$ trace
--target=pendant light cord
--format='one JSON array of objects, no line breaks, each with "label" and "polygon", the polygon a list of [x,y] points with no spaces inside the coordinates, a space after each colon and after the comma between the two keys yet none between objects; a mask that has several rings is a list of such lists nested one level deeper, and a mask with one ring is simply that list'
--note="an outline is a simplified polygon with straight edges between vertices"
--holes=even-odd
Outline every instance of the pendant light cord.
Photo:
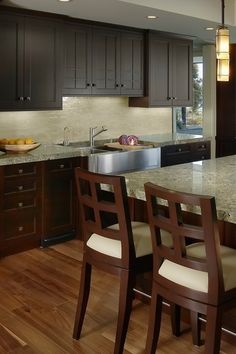
[{"label": "pendant light cord", "polygon": [[225,2],[226,1],[222,0],[222,25],[224,28],[224,16]]}]

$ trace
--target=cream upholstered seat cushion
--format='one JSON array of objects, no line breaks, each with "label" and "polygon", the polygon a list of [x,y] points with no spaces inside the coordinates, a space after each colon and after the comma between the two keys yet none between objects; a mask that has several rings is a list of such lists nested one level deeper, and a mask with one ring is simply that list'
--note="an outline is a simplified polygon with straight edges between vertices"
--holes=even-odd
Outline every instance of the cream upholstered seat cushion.
[{"label": "cream upholstered seat cushion", "polygon": [[[136,255],[136,257],[146,256],[144,255],[152,254],[152,247],[150,229],[148,223],[138,222],[131,222],[133,232],[133,236]],[[101,253],[117,258],[121,258],[121,241],[117,240],[110,239],[106,237],[96,234],[92,234],[87,242],[87,246]],[[171,247],[172,243],[171,235],[167,232],[161,230],[161,234],[163,242],[166,246]],[[113,225],[108,227],[115,230],[119,228],[118,224]]]},{"label": "cream upholstered seat cushion", "polygon": [[[168,279],[176,283],[189,288],[199,291],[204,292],[208,292],[208,274],[205,272],[192,269],[175,263],[165,259],[159,270],[159,274]],[[223,273],[225,289],[226,291],[236,287],[236,250],[225,246],[221,246],[221,254]],[[188,256],[193,257],[202,258],[206,258],[205,247],[203,243],[196,243],[186,247]]]}]

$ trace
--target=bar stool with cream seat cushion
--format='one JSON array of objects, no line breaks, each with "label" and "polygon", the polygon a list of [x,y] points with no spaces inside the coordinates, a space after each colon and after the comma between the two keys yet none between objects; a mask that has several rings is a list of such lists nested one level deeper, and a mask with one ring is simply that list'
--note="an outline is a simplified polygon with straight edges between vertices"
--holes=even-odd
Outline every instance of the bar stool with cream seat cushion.
[{"label": "bar stool with cream seat cushion", "polygon": [[[220,350],[222,314],[225,309],[236,306],[236,250],[225,246],[220,245],[216,211],[215,198],[210,196],[202,196],[169,190],[151,183],[145,183],[145,189],[149,221],[151,230],[153,247],[153,276],[152,295],[146,349],[147,354],[155,353],[160,332],[162,299],[172,302],[193,312],[206,315],[205,354],[218,354]],[[184,206],[198,207],[198,212],[201,216],[201,225],[197,226],[184,221]],[[173,239],[173,248],[167,248],[160,239],[160,230],[164,230],[170,233]],[[159,206],[167,203],[167,217],[159,213]],[[188,244],[187,240],[191,239],[194,243]]]},{"label": "bar stool with cream seat cushion", "polygon": [[[74,327],[73,338],[77,339],[80,337],[90,290],[91,272],[92,266],[97,267],[106,272],[112,273],[120,276],[120,285],[119,304],[116,335],[114,353],[123,353],[123,349],[134,295],[135,275],[139,272],[144,272],[152,270],[152,249],[150,229],[148,224],[140,222],[131,222],[126,189],[125,178],[120,176],[105,175],[89,172],[80,168],[75,168],[75,175],[84,239],[84,248],[79,296]],[[163,235],[163,241],[169,248],[171,245],[171,237],[166,231]]]}]

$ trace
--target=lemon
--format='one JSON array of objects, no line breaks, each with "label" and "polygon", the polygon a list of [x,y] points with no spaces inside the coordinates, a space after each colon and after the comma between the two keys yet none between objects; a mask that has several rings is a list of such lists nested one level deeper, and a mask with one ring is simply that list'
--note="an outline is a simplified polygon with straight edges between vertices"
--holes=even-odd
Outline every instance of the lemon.
[{"label": "lemon", "polygon": [[15,139],[15,144],[18,145],[23,145],[24,143],[24,139],[20,138],[16,138],[18,139]]},{"label": "lemon", "polygon": [[28,137],[24,139],[24,143],[27,144],[33,144],[34,142],[33,138],[29,137]]},{"label": "lemon", "polygon": [[16,143],[16,139],[14,138],[9,138],[8,141],[9,146],[10,145],[14,145]]}]

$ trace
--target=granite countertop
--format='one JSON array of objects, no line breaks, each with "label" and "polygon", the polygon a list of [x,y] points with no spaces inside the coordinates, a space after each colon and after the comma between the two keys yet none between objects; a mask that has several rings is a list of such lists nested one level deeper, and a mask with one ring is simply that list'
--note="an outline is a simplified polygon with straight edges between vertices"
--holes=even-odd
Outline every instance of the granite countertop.
[{"label": "granite countertop", "polygon": [[142,142],[151,143],[155,147],[170,145],[180,144],[185,143],[189,143],[193,142],[211,140],[211,137],[207,136],[199,135],[187,134],[175,133],[169,134],[159,134],[147,135],[139,136],[139,138]]},{"label": "granite countertop", "polygon": [[128,195],[140,199],[145,200],[144,183],[151,182],[162,186],[174,190],[205,195],[215,196],[216,200],[217,211],[218,219],[231,222],[236,224],[236,155],[230,156],[214,159],[172,166],[156,169],[155,169],[123,174],[126,178]]},{"label": "granite countertop", "polygon": [[0,166],[14,164],[22,163],[35,162],[50,160],[60,159],[65,158],[69,158],[81,156],[87,156],[90,154],[89,147],[87,149],[86,147],[81,149],[80,147],[76,148],[74,147],[55,145],[57,144],[43,144],[34,150],[25,153],[17,154],[0,152]]},{"label": "granite countertop", "polygon": [[[23,154],[12,154],[0,152],[0,166],[14,164],[31,162],[35,162],[65,158],[69,158],[81,156],[87,156],[92,153],[89,151],[88,142],[76,142],[77,147],[59,145],[57,144],[42,144],[36,149]],[[200,135],[180,134],[176,134],[160,134],[143,136],[139,136],[140,141],[152,145],[152,147],[156,147],[174,144],[200,141],[207,140],[211,139]],[[109,139],[105,140],[96,140],[95,144],[102,147],[105,143],[117,141],[117,139]]]}]

